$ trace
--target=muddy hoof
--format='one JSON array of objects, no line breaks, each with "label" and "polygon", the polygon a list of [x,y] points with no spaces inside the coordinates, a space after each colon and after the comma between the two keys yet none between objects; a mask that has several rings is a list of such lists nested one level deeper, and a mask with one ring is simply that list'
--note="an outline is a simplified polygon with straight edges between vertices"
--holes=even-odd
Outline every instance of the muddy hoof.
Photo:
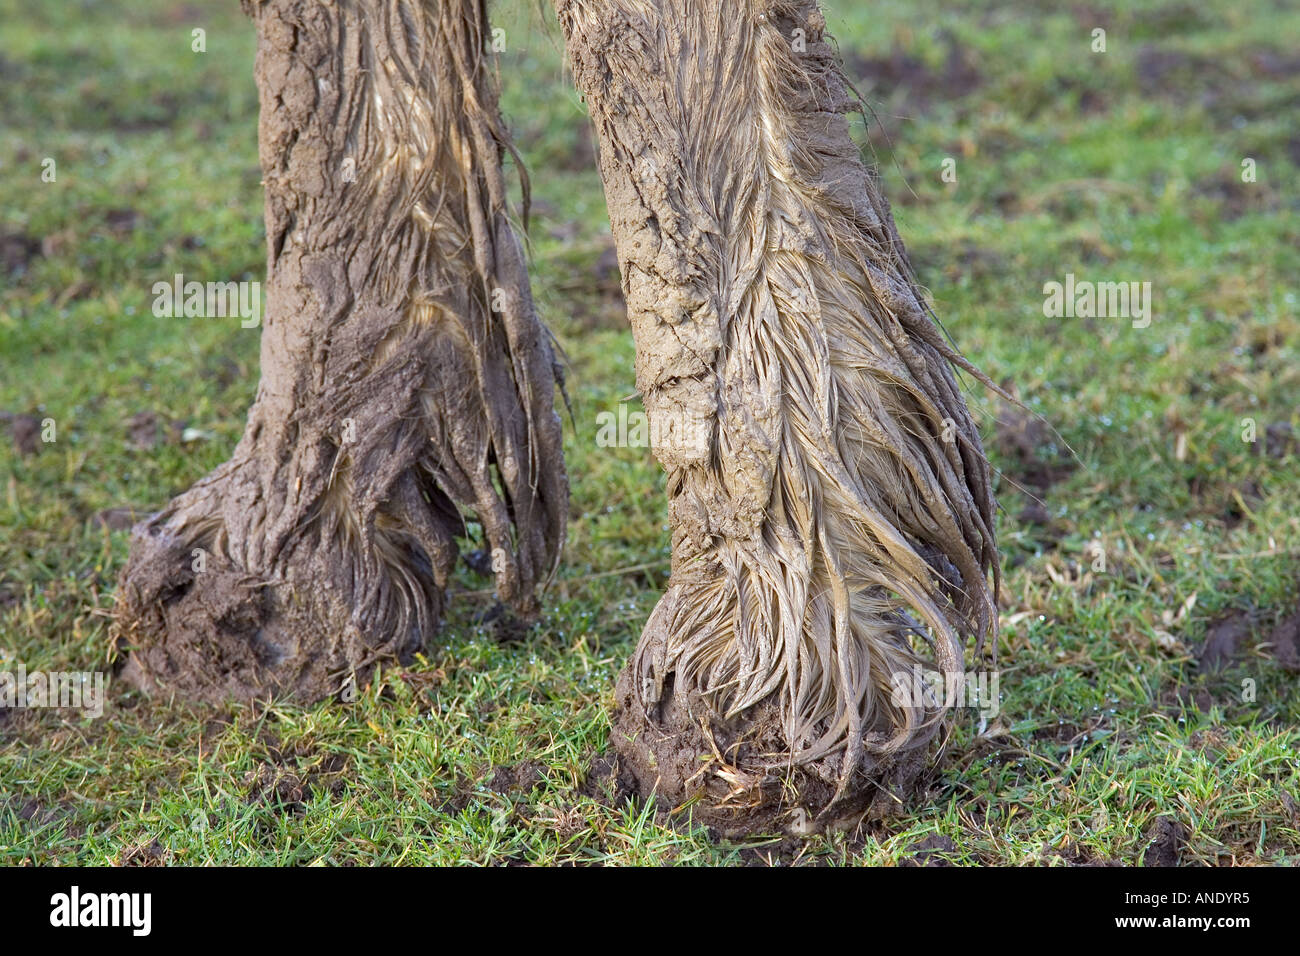
[{"label": "muddy hoof", "polygon": [[863,822],[883,820],[898,813],[918,789],[927,764],[928,747],[908,750],[887,763],[867,757],[842,788],[842,754],[799,766],[782,765],[780,755],[788,751],[777,706],[765,701],[731,722],[717,718],[703,701],[666,689],[656,713],[646,714],[632,690],[629,669],[624,669],[618,681],[611,741],[635,779],[642,797],[655,797],[668,812],[690,817],[729,838],[764,832],[782,832],[801,837],[830,830],[852,830]]},{"label": "muddy hoof", "polygon": [[217,553],[204,553],[147,521],[136,527],[131,558],[118,596],[116,637],[121,664],[117,678],[148,694],[168,694],[216,703],[288,696],[307,702],[344,695],[365,680],[377,661],[405,659],[419,647],[418,633],[412,630],[381,643],[366,643],[348,619],[348,610],[329,578],[318,567],[307,585],[296,579],[264,580],[238,568]]}]

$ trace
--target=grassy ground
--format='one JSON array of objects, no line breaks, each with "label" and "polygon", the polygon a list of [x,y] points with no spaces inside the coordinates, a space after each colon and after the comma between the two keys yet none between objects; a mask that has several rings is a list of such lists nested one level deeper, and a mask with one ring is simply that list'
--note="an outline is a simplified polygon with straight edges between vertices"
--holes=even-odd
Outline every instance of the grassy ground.
[{"label": "grassy ground", "polygon": [[[662,475],[647,449],[598,446],[598,414],[633,398],[632,356],[583,109],[562,71],[557,31],[503,0],[505,108],[534,178],[533,273],[540,306],[568,353],[575,418],[565,429],[574,508],[566,559],[537,631],[507,646],[478,624],[490,582],[462,569],[452,616],[424,659],[384,675],[352,705],[215,710],[140,699],[110,684],[102,719],[56,710],[0,711],[0,860],[10,863],[900,862],[923,846],[967,863],[1140,863],[1149,844],[1190,864],[1300,862],[1300,700],[1277,625],[1296,612],[1300,525],[1297,445],[1300,132],[1299,7],[1279,2],[1095,2],[1079,4],[829,0],[829,19],[850,72],[876,113],[861,138],[875,152],[902,232],[939,313],[965,352],[1060,432],[972,391],[999,478],[1004,569],[999,717],[963,721],[923,800],[887,829],[808,840],[727,844],[688,824],[669,826],[651,805],[615,800],[591,761],[605,750],[612,682],[666,579],[668,547]],[[228,456],[257,385],[258,333],[231,320],[155,318],[150,286],[179,272],[202,281],[263,278],[252,32],[234,3],[0,1],[0,414],[0,582],[0,669],[104,671],[113,583],[126,555],[128,511],[151,511]],[[1145,329],[1124,318],[1044,318],[1043,283],[1078,279],[1151,282],[1155,317]],[[206,29],[206,53],[191,52],[193,27]],[[1090,50],[1096,27],[1107,30],[1105,54]],[[1255,160],[1256,182],[1242,182],[1242,159]]]}]

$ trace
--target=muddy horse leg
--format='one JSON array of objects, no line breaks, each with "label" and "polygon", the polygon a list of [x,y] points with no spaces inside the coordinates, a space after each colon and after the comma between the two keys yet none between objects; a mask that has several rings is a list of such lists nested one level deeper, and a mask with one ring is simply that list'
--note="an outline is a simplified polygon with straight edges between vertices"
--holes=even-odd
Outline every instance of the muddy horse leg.
[{"label": "muddy horse leg", "polygon": [[553,410],[556,369],[549,337],[534,309],[520,247],[509,220],[501,154],[510,147],[498,111],[494,72],[484,56],[485,0],[244,0],[258,30],[259,150],[265,185],[268,302],[261,344],[261,382],[242,438],[230,459],[137,529],[118,593],[115,632],[129,678],[146,688],[209,700],[286,694],[316,700],[364,679],[376,662],[406,657],[432,634],[443,608],[443,596],[469,512],[481,526],[502,600],[525,617],[536,611],[535,587],[553,572],[564,535],[568,499],[559,421]]},{"label": "muddy horse leg", "polygon": [[967,638],[985,639],[995,627],[993,501],[981,442],[954,378],[954,365],[978,375],[946,342],[923,304],[885,200],[850,136],[845,115],[853,106],[814,0],[555,0],[577,84],[586,100],[599,138],[599,161],[637,349],[636,380],[650,417],[655,453],[667,472],[673,555],[671,579],[618,683],[612,739],[641,783],[671,807],[691,801],[696,818],[728,832],[783,826],[795,831],[883,812],[915,782],[949,712],[921,677],[928,670],[960,682]]}]

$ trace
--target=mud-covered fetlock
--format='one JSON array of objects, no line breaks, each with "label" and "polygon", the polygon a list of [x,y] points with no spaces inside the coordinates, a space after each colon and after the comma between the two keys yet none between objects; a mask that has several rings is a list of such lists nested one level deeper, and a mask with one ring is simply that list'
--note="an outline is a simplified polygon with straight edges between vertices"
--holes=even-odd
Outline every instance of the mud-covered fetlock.
[{"label": "mud-covered fetlock", "polygon": [[637,384],[646,404],[656,456],[666,469],[674,558],[671,580],[619,682],[612,744],[626,757],[644,792],[729,832],[773,828],[803,831],[886,810],[908,797],[950,721],[944,701],[898,692],[937,672],[948,687],[961,684],[967,641],[984,642],[995,628],[993,505],[988,465],[953,371],[955,365],[990,383],[953,350],[927,311],[879,187],[849,135],[845,113],[854,107],[814,0],[556,0],[577,84],[587,100],[600,140],[600,164],[637,351]]},{"label": "mud-covered fetlock", "polygon": [[550,339],[533,306],[522,250],[511,224],[501,161],[509,143],[498,112],[495,71],[483,52],[488,30],[484,0],[244,0],[258,30],[257,82],[262,106],[259,136],[268,242],[267,301],[258,396],[232,458],[137,528],[118,592],[114,635],[126,656],[124,674],[143,688],[211,700],[290,694],[308,701],[354,689],[378,662],[404,659],[433,635],[468,514],[480,524],[502,602],[523,618],[538,612],[536,588],[553,573],[564,537],[568,498],[559,421],[553,409],[557,370]]},{"label": "mud-covered fetlock", "polygon": [[657,706],[646,712],[631,685],[630,669],[623,670],[617,683],[611,740],[644,796],[653,796],[663,808],[684,814],[730,838],[758,831],[778,831],[800,836],[836,829],[853,829],[865,820],[882,820],[899,813],[930,767],[928,740],[883,759],[863,757],[854,772],[845,774],[843,761],[834,755],[811,761],[790,761],[780,708],[769,699],[731,720],[719,717],[698,700],[693,703],[670,687]]},{"label": "mud-covered fetlock", "polygon": [[[852,829],[865,820],[881,821],[901,811],[928,771],[941,732],[946,728],[943,707],[927,683],[916,687],[913,671],[899,672],[892,682],[891,697],[905,707],[919,690],[922,705],[898,720],[879,718],[874,726],[864,727],[860,712],[849,711],[842,746],[826,744],[837,737],[835,727],[818,727],[811,736],[792,732],[777,693],[733,716],[726,716],[706,691],[675,670],[655,671],[667,665],[666,646],[674,643],[658,612],[678,601],[691,600],[669,590],[649,622],[631,662],[620,675],[616,689],[611,741],[637,780],[642,794],[655,797],[666,808],[689,811],[693,818],[730,837],[764,829],[804,835],[835,829]],[[819,737],[820,745],[797,748]]]}]

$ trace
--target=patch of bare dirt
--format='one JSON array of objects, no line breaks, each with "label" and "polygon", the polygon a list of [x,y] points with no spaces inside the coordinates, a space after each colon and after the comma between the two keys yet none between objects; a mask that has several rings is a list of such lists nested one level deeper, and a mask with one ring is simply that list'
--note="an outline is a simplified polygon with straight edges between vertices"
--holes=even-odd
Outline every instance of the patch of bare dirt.
[{"label": "patch of bare dirt", "polygon": [[115,507],[102,510],[91,517],[90,522],[92,528],[113,531],[129,530],[136,523],[149,513],[132,507]]},{"label": "patch of bare dirt", "polygon": [[1280,622],[1273,630],[1268,641],[1268,651],[1282,669],[1290,673],[1300,673],[1300,610]]},{"label": "patch of bare dirt", "polygon": [[124,207],[107,210],[104,216],[104,223],[110,233],[117,238],[122,238],[131,234],[137,227],[141,218],[140,213],[133,209]]},{"label": "patch of bare dirt", "polygon": [[994,446],[1010,461],[1011,469],[1003,468],[1003,474],[1014,479],[1020,486],[1044,492],[1069,475],[1076,467],[1056,444],[1056,439],[1048,423],[1033,412],[1005,402],[999,410]]},{"label": "patch of bare dirt", "polygon": [[1221,217],[1228,221],[1234,221],[1246,215],[1271,212],[1280,209],[1282,204],[1281,196],[1263,178],[1253,182],[1244,182],[1241,177],[1242,170],[1235,166],[1224,166],[1214,173],[1197,181],[1193,186],[1194,193],[1216,200]]},{"label": "patch of bare dirt", "polygon": [[1179,1],[1157,7],[1126,10],[1099,7],[1091,3],[1079,2],[1072,4],[1070,10],[1075,21],[1080,27],[1091,28],[1123,29],[1126,36],[1168,36],[1182,33],[1199,31],[1215,24],[1211,13],[1197,3]]},{"label": "patch of bare dirt", "polygon": [[874,148],[882,148],[898,141],[902,130],[902,121],[923,115],[936,103],[957,103],[983,84],[983,76],[974,53],[951,33],[945,31],[946,54],[943,63],[937,69],[896,43],[887,56],[867,56],[851,50],[843,56],[843,71],[860,93],[868,108],[867,115],[873,120],[868,125],[868,137]]},{"label": "patch of bare dirt", "polygon": [[922,60],[896,43],[886,57],[869,57],[853,51],[844,56],[844,68],[849,77],[857,83],[862,94],[870,100],[901,101],[910,111],[919,112],[936,99],[955,100],[970,94],[982,84],[983,77],[973,52],[952,33],[945,30],[942,39],[946,49],[944,63],[936,70]]},{"label": "patch of bare dirt", "polygon": [[24,232],[5,231],[0,233],[0,270],[12,278],[18,278],[26,273],[29,263],[42,253],[40,240]]},{"label": "patch of bare dirt", "polygon": [[1250,614],[1243,611],[1233,611],[1211,624],[1198,654],[1198,669],[1202,671],[1217,672],[1229,667],[1237,658],[1242,645],[1252,632],[1253,626]]},{"label": "patch of bare dirt", "polygon": [[499,601],[494,601],[485,608],[473,615],[471,619],[476,626],[485,627],[493,640],[500,644],[510,646],[521,644],[536,632],[536,622],[524,620]]},{"label": "patch of bare dirt", "polygon": [[602,235],[594,252],[577,266],[572,276],[558,283],[557,288],[568,297],[572,318],[585,330],[609,329],[621,331],[627,327],[627,307],[623,292],[617,251],[612,236]]},{"label": "patch of bare dirt", "polygon": [[474,801],[474,788],[473,781],[457,772],[453,785],[452,795],[438,806],[439,812],[448,815],[455,815],[461,813]]},{"label": "patch of bare dirt", "polygon": [[1260,484],[1252,479],[1245,479],[1234,486],[1230,489],[1228,505],[1222,510],[1226,517],[1225,523],[1229,529],[1235,527],[1241,523],[1247,515],[1247,511],[1263,500],[1264,494]]},{"label": "patch of bare dirt", "polygon": [[525,761],[509,766],[497,766],[486,783],[487,788],[496,794],[529,793],[545,782],[546,778],[541,765],[534,761]]},{"label": "patch of bare dirt", "polygon": [[1188,490],[1197,503],[1196,511],[1211,520],[1221,521],[1226,529],[1231,530],[1239,526],[1247,517],[1247,512],[1263,499],[1263,490],[1255,479],[1244,479],[1234,485],[1224,485],[1201,473],[1193,473],[1187,480]]},{"label": "patch of bare dirt", "polygon": [[1203,730],[1195,731],[1188,739],[1190,745],[1200,751],[1209,751],[1213,753],[1220,753],[1228,742],[1229,738],[1222,727],[1213,726]]},{"label": "patch of bare dirt", "polygon": [[171,852],[155,838],[148,843],[130,847],[122,851],[117,862],[119,866],[132,867],[167,866],[171,857]]},{"label": "patch of bare dirt", "polygon": [[158,444],[159,417],[151,411],[142,411],[137,413],[129,420],[127,428],[127,445],[139,450],[151,450]]},{"label": "patch of bare dirt", "polygon": [[1293,50],[1286,51],[1265,47],[1250,51],[1247,58],[1252,74],[1258,77],[1274,79],[1293,79],[1300,75],[1300,54]]},{"label": "patch of bare dirt", "polygon": [[304,812],[306,803],[316,794],[325,794],[337,797],[347,789],[346,774],[349,764],[345,755],[334,753],[321,754],[308,744],[281,747],[274,733],[267,733],[263,739],[264,751],[255,769],[247,772],[244,779],[248,803],[266,806],[281,814],[298,815]]},{"label": "patch of bare dirt", "polygon": [[1003,401],[999,408],[996,431],[991,446],[1003,480],[1020,492],[1023,501],[1019,517],[1022,522],[1040,526],[1050,531],[1055,530],[1047,499],[1050,489],[1074,471],[1076,464],[1058,444],[1050,426],[1039,416],[1025,408]]},{"label": "patch of bare dirt", "polygon": [[1063,93],[1067,95],[1077,94],[1078,111],[1084,115],[1095,116],[1108,112],[1110,108],[1110,99],[1104,91],[1087,85],[1082,81],[1069,78],[1059,78],[1057,82],[1058,86]]},{"label": "patch of bare dirt", "polygon": [[1136,62],[1137,89],[1144,95],[1150,97],[1158,96],[1185,103],[1191,99],[1197,90],[1213,79],[1224,79],[1224,67],[1216,58],[1211,56],[1153,44],[1145,44],[1138,51]]},{"label": "patch of bare dirt", "polygon": [[954,864],[952,858],[958,851],[958,846],[951,837],[940,834],[933,834],[908,846],[909,856],[899,861],[899,867],[950,867]]},{"label": "patch of bare dirt", "polygon": [[1215,706],[1218,701],[1208,688],[1201,686],[1178,686],[1162,695],[1161,701],[1170,706],[1175,712],[1181,710],[1192,710],[1202,713],[1209,713]]},{"label": "patch of bare dirt", "polygon": [[[79,837],[85,833],[85,827],[73,822],[73,807],[69,801],[63,800],[51,805],[46,805],[35,799],[26,799],[16,813],[18,818],[32,828],[51,826],[57,824],[67,834]],[[5,805],[6,809],[16,805],[17,799]],[[0,713],[8,713],[7,708]]]},{"label": "patch of bare dirt", "polygon": [[1300,448],[1300,444],[1297,440],[1293,427],[1288,422],[1273,422],[1266,427],[1265,441],[1261,450],[1270,458],[1280,459],[1296,453]]},{"label": "patch of bare dirt", "polygon": [[78,243],[78,238],[74,227],[68,227],[48,234],[40,240],[40,251],[42,256],[46,258],[56,258],[74,250]]},{"label": "patch of bare dirt", "polygon": [[1199,104],[1217,123],[1238,126],[1241,122],[1273,116],[1283,106],[1294,107],[1295,98],[1284,90],[1280,93],[1268,87],[1300,74],[1300,53],[1269,46],[1257,46],[1235,51],[1229,56],[1216,56],[1148,42],[1138,50],[1136,62],[1137,87],[1143,95],[1184,106]]},{"label": "patch of bare dirt", "polygon": [[637,794],[637,782],[635,776],[624,763],[621,755],[598,755],[593,757],[586,775],[579,786],[580,793],[606,806],[613,807],[621,807]]},{"label": "patch of bare dirt", "polygon": [[1278,620],[1265,640],[1252,645],[1252,638],[1264,613],[1247,609],[1234,609],[1220,615],[1210,623],[1204,640],[1195,648],[1196,672],[1200,678],[1188,684],[1176,683],[1166,688],[1160,695],[1160,704],[1172,712],[1187,709],[1207,713],[1217,706],[1227,711],[1241,704],[1237,692],[1230,679],[1216,689],[1216,681],[1226,672],[1243,664],[1253,647],[1287,673],[1300,673],[1300,609]]},{"label": "patch of bare dirt", "polygon": [[1292,162],[1296,167],[1300,167],[1300,135],[1296,135],[1287,142],[1287,153]]},{"label": "patch of bare dirt", "polygon": [[310,791],[306,783],[295,773],[263,764],[255,770],[246,773],[244,782],[248,788],[247,799],[250,804],[261,804],[287,815],[299,815],[305,811],[304,803],[310,798]]},{"label": "patch of bare dirt", "polygon": [[226,355],[212,355],[205,361],[202,374],[205,379],[214,383],[220,389],[224,390],[236,382],[246,377],[246,373],[234,359]]},{"label": "patch of bare dirt", "polygon": [[[930,283],[936,281],[933,277],[941,276],[946,285],[959,285],[998,277],[1007,274],[1008,266],[1005,256],[971,242],[963,242],[955,247],[948,245],[920,245],[910,250],[910,257],[917,275],[923,282]],[[1006,202],[1015,202],[1014,198],[1007,198]]]},{"label": "patch of bare dirt", "polygon": [[767,867],[790,866],[797,862],[806,850],[806,841],[793,837],[785,837],[778,840],[758,846],[743,847],[737,854],[745,867]]},{"label": "patch of bare dirt", "polygon": [[1081,739],[1088,731],[1076,724],[1062,719],[1058,724],[1041,726],[1035,729],[1032,734],[1033,740],[1050,741],[1067,746]]},{"label": "patch of bare dirt", "polygon": [[1291,793],[1284,789],[1279,789],[1279,800],[1284,810],[1290,818],[1293,826],[1300,826],[1300,801]]},{"label": "patch of bare dirt", "polygon": [[205,22],[205,12],[201,5],[181,2],[168,4],[155,12],[152,17],[153,21],[162,26],[169,27],[200,25]]},{"label": "patch of bare dirt", "polygon": [[170,444],[181,444],[187,423],[183,420],[167,418],[149,410],[144,410],[136,413],[127,423],[127,445],[132,448],[143,451],[153,450],[163,441]]},{"label": "patch of bare dirt", "polygon": [[37,453],[43,444],[41,440],[41,419],[35,415],[27,414],[20,414],[0,413],[0,424],[8,423],[15,451],[20,456],[29,456]]}]

